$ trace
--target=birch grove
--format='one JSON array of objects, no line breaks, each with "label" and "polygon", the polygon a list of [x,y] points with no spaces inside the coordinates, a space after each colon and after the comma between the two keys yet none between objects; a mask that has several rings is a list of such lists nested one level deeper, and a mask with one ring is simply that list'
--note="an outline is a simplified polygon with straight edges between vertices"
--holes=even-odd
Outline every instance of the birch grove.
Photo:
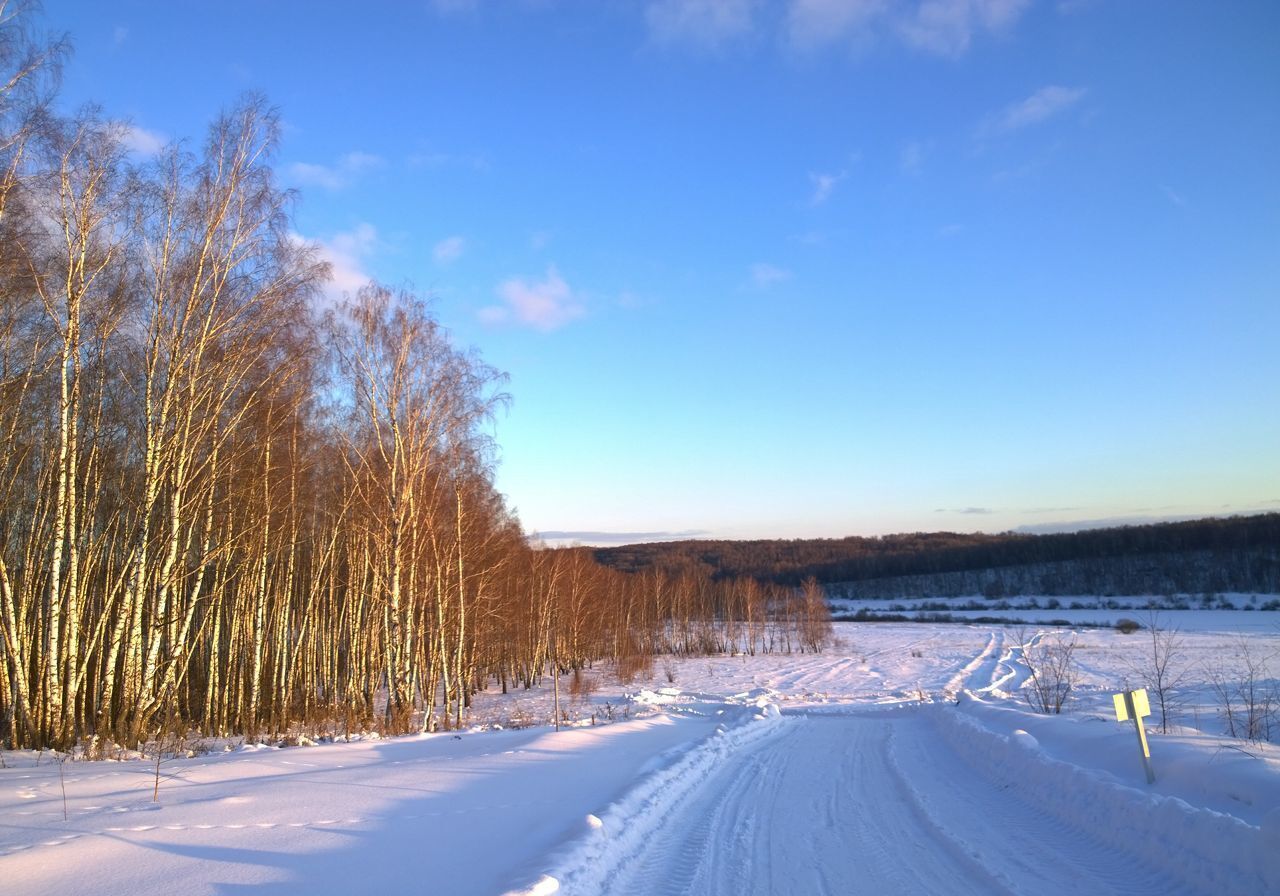
[{"label": "birch grove", "polygon": [[627,576],[596,564],[588,550],[532,548],[493,482],[491,422],[505,402],[502,375],[453,343],[422,296],[373,283],[327,310],[318,296],[329,270],[290,229],[290,196],[277,185],[271,166],[279,136],[279,114],[260,98],[247,97],[216,119],[198,150],[178,143],[143,161],[125,151],[125,128],[92,108],[61,118],[48,107],[62,46],[34,40],[24,15],[0,1],[0,739],[10,748],[140,743],[176,726],[210,736],[273,737],[335,725],[399,732],[461,726],[477,691],[523,687],[603,661],[630,675],[656,652],[817,650],[826,638],[826,612],[815,585],[802,593],[748,581],[717,582],[696,569]]}]

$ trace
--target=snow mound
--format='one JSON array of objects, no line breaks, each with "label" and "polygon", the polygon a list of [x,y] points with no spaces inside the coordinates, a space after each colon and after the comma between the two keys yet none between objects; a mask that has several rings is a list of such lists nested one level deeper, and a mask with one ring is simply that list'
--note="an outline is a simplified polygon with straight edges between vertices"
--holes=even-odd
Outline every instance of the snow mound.
[{"label": "snow mound", "polygon": [[1011,787],[1036,806],[1070,826],[1089,833],[1153,865],[1164,868],[1198,888],[1225,896],[1280,892],[1280,808],[1269,813],[1259,828],[1234,817],[1191,805],[1179,798],[1142,791],[1119,783],[1107,775],[1047,756],[1032,736],[1019,729],[1009,738],[989,730],[961,711],[947,710],[934,715],[941,736],[976,770],[996,785]]},{"label": "snow mound", "polygon": [[780,709],[776,703],[766,702],[759,706],[758,710],[755,714],[755,718],[760,719],[775,719],[780,718],[781,714]]},{"label": "snow mound", "polygon": [[1023,729],[1018,729],[1013,731],[1009,741],[1013,744],[1034,751],[1039,750],[1039,743],[1035,737]]}]

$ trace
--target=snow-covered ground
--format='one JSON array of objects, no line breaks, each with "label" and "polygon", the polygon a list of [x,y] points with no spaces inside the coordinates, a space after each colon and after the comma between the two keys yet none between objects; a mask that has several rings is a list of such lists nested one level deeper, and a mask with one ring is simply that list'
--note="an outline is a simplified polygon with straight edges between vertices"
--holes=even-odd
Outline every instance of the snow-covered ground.
[{"label": "snow-covered ground", "polygon": [[1058,596],[1027,595],[993,598],[979,596],[890,599],[832,599],[829,604],[837,618],[852,618],[860,611],[877,614],[898,614],[913,620],[927,620],[942,612],[957,620],[997,617],[1042,625],[1063,621],[1076,626],[1110,626],[1123,619],[1145,622],[1152,611],[1156,611],[1163,625],[1184,630],[1230,632],[1280,632],[1280,599],[1275,595],[1224,593],[1207,595],[1163,595],[1108,597],[1090,595]]},{"label": "snow-covered ground", "polygon": [[1209,612],[1194,625],[1185,611],[1170,617],[1184,628],[1176,666],[1185,673],[1172,734],[1149,734],[1157,783],[1146,785],[1132,725],[1114,722],[1110,695],[1140,670],[1150,636],[1103,629],[1078,631],[1079,682],[1063,716],[1037,716],[1026,707],[1022,640],[1036,635],[995,625],[839,623],[837,645],[822,654],[657,659],[651,678],[622,685],[603,669],[588,672],[574,696],[564,684],[566,728],[510,727],[551,717],[549,690],[480,696],[468,732],[285,749],[245,748],[163,761],[157,802],[153,762],[58,762],[48,754],[4,754],[0,778],[0,893],[422,892],[435,894],[562,893],[1280,893],[1280,747],[1226,738],[1210,678],[1252,659],[1272,686],[1280,672],[1280,629],[1228,625],[1277,618],[1273,612]]}]

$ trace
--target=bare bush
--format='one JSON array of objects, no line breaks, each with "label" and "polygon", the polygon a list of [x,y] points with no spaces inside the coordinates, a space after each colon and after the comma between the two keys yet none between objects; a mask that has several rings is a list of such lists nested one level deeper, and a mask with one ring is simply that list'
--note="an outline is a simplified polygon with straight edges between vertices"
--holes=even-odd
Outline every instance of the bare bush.
[{"label": "bare bush", "polygon": [[1268,663],[1271,657],[1262,656],[1246,636],[1237,638],[1234,662],[1230,668],[1220,664],[1208,670],[1209,681],[1219,705],[1219,714],[1229,735],[1255,742],[1272,741],[1280,731],[1280,687],[1270,674]]},{"label": "bare bush", "polygon": [[624,684],[630,684],[637,678],[651,678],[653,670],[653,656],[646,652],[636,651],[625,653],[617,657],[616,668],[618,679]]},{"label": "bare bush", "polygon": [[1177,628],[1166,627],[1159,613],[1153,610],[1149,613],[1146,626],[1149,637],[1148,646],[1141,660],[1130,664],[1130,668],[1135,676],[1148,689],[1152,705],[1159,709],[1161,732],[1167,734],[1178,705],[1178,693],[1189,671],[1182,663],[1182,639]]},{"label": "bare bush", "polygon": [[1027,694],[1028,702],[1035,711],[1047,714],[1059,714],[1076,683],[1077,673],[1073,656],[1078,644],[1075,633],[1056,632],[1052,636],[1041,632],[1028,642],[1019,634],[1019,640],[1023,645],[1023,657],[1029,671]]},{"label": "bare bush", "polygon": [[570,681],[570,691],[571,699],[578,701],[589,701],[592,696],[598,689],[598,683],[595,677],[583,673],[581,669],[574,669]]}]

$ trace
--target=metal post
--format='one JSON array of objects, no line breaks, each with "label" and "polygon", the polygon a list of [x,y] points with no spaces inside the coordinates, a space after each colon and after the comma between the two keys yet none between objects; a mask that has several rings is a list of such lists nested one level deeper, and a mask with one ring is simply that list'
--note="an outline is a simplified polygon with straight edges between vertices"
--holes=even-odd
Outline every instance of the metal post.
[{"label": "metal post", "polygon": [[1126,690],[1124,694],[1124,704],[1129,716],[1133,721],[1138,739],[1148,785],[1155,783],[1155,776],[1150,761],[1150,753],[1142,720],[1137,711],[1134,703],[1132,691]]}]

